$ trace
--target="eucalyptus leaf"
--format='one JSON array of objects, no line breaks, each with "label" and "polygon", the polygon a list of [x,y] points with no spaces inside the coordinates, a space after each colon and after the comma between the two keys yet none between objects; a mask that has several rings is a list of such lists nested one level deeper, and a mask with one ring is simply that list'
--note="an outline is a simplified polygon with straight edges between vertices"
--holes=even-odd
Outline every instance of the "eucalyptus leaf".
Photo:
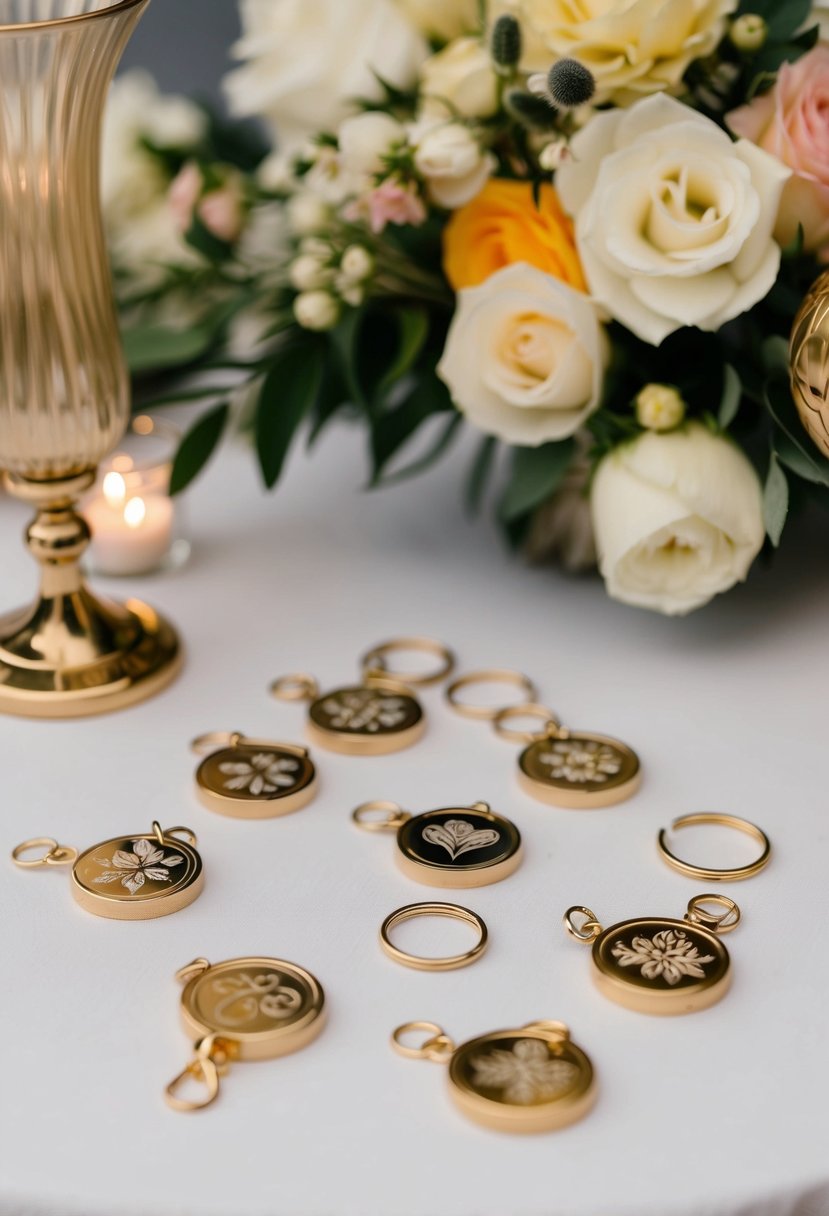
[{"label": "eucalyptus leaf", "polygon": [[215,330],[211,325],[196,326],[179,330],[157,325],[126,328],[123,334],[123,346],[128,368],[132,374],[143,375],[183,367],[195,362],[209,350],[215,338]]},{"label": "eucalyptus leaf", "polygon": [[429,312],[422,306],[407,306],[396,310],[395,319],[400,331],[400,343],[395,359],[380,381],[376,394],[381,397],[388,389],[396,384],[412,367],[421,353],[429,332]]},{"label": "eucalyptus leaf", "polygon": [[466,506],[470,514],[474,514],[479,511],[487,483],[493,468],[497,447],[497,440],[492,436],[487,436],[481,442],[471,466],[466,486]]},{"label": "eucalyptus leaf", "polygon": [[[766,405],[776,424],[799,454],[800,458],[812,471],[812,476],[807,480],[829,487],[829,463],[812,443],[803,427],[793,401],[788,376],[776,372],[770,377],[765,390]],[[791,461],[786,461],[791,467]]]},{"label": "eucalyptus leaf", "polygon": [[763,514],[767,533],[773,545],[778,548],[785,525],[789,508],[789,484],[775,453],[772,453],[763,493]]},{"label": "eucalyptus leaf", "polygon": [[229,404],[226,401],[200,417],[183,439],[174,460],[170,483],[170,494],[176,495],[186,488],[202,470],[214,452],[223,434],[229,414]]},{"label": "eucalyptus leaf", "polygon": [[458,432],[463,419],[461,414],[454,412],[439,431],[435,440],[428,448],[426,452],[410,464],[389,474],[380,481],[374,481],[371,488],[377,488],[381,486],[390,486],[426,471],[450,447]]},{"label": "eucalyptus leaf", "polygon": [[262,384],[257,407],[255,425],[257,454],[265,484],[270,490],[279,480],[290,445],[299,426],[316,402],[323,374],[323,363],[316,343],[300,342],[283,348],[273,362]]},{"label": "eucalyptus leaf", "polygon": [[535,448],[521,447],[514,449],[510,479],[499,504],[498,515],[503,523],[510,524],[527,515],[553,494],[560,485],[571,463],[575,450],[575,442],[571,439],[556,443],[549,443]]},{"label": "eucalyptus leaf", "polygon": [[721,430],[727,430],[736,417],[740,406],[742,394],[742,387],[738,372],[729,364],[725,364],[723,371],[723,392],[718,415],[718,425]]},{"label": "eucalyptus leaf", "polygon": [[414,434],[427,419],[438,413],[455,410],[446,385],[434,373],[425,374],[415,385],[414,389],[398,407],[382,414],[374,420],[371,432],[371,449],[373,465],[373,484],[379,482],[385,468],[389,462],[408,442]]}]

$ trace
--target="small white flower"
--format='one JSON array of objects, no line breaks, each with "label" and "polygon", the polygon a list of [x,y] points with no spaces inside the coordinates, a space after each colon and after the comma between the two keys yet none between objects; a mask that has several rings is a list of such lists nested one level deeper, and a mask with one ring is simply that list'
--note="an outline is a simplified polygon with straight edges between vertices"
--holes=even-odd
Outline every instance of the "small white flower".
[{"label": "small white flower", "polygon": [[369,111],[343,121],[339,129],[338,136],[340,162],[345,173],[357,179],[371,178],[384,172],[384,159],[389,156],[397,145],[405,143],[406,135],[404,127],[389,115],[380,111]]},{"label": "small white flower", "polygon": [[355,283],[361,283],[373,273],[375,264],[374,259],[370,253],[363,245],[350,245],[343,254],[340,263],[340,271],[345,278]]},{"label": "small white flower", "polygon": [[464,205],[479,193],[497,165],[492,154],[483,150],[477,138],[469,128],[458,122],[426,122],[413,127],[410,132],[410,141],[415,148],[415,166],[426,181],[429,194],[434,204],[447,209],[455,209]]},{"label": "small white flower", "polygon": [[705,978],[704,965],[714,961],[714,956],[701,956],[699,950],[682,930],[671,929],[658,932],[652,939],[642,936],[633,937],[630,946],[619,940],[610,952],[622,967],[640,967],[643,978],[652,979],[662,978],[670,986],[676,986],[683,977]]},{"label": "small white flower", "polygon": [[571,155],[570,146],[567,139],[559,137],[546,145],[541,151],[538,158],[540,167],[548,172],[555,172]]},{"label": "small white flower", "polygon": [[366,731],[376,734],[381,728],[392,729],[400,725],[406,719],[406,702],[398,697],[383,694],[370,689],[364,689],[345,693],[338,697],[330,697],[322,704],[322,710],[329,716],[334,729],[341,730]]},{"label": "small white flower", "polygon": [[552,776],[557,779],[563,779],[574,784],[583,784],[589,782],[600,784],[619,773],[622,766],[621,760],[616,750],[605,744],[592,740],[577,740],[560,740],[553,743],[551,750],[538,756],[539,762],[550,767]]},{"label": "small white flower", "polygon": [[131,853],[117,849],[111,859],[93,858],[94,862],[103,867],[113,867],[92,881],[96,884],[108,885],[117,881],[133,895],[143,887],[146,879],[161,882],[170,882],[169,869],[180,865],[185,860],[182,856],[174,853],[165,855],[163,849],[158,847],[150,840],[144,838],[133,841]]},{"label": "small white flower", "polygon": [[338,302],[329,292],[322,290],[316,290],[301,293],[294,301],[294,314],[299,324],[304,328],[314,331],[326,331],[331,329],[338,323],[340,316],[340,307]]},{"label": "small white flower", "polygon": [[503,1101],[516,1105],[528,1105],[556,1099],[571,1087],[578,1073],[578,1067],[571,1062],[552,1056],[546,1044],[537,1039],[521,1039],[509,1050],[494,1049],[470,1059],[476,1087],[500,1091]]},{"label": "small white flower", "polygon": [[355,308],[360,306],[364,302],[366,295],[365,287],[344,276],[338,276],[335,283],[335,288],[341,299],[348,305]]},{"label": "small white flower", "polygon": [[636,414],[639,424],[646,429],[658,431],[668,431],[678,427],[685,417],[686,407],[684,400],[677,389],[669,385],[650,383],[641,390],[636,399]]},{"label": "small white flower", "polygon": [[223,784],[224,788],[235,791],[247,790],[254,796],[273,793],[280,789],[288,789],[296,783],[296,775],[300,769],[299,761],[286,757],[278,757],[273,753],[255,753],[246,761],[221,762],[218,767],[228,778]]},{"label": "small white flower", "polygon": [[766,42],[768,35],[768,25],[765,19],[760,15],[752,13],[746,13],[733,20],[729,32],[729,37],[734,46],[743,51],[755,51],[760,49]]},{"label": "small white flower", "polygon": [[291,198],[287,204],[287,217],[290,228],[298,236],[312,235],[325,229],[331,223],[332,213],[330,206],[316,194],[309,191],[302,191]]},{"label": "small white flower", "polygon": [[332,282],[334,275],[333,269],[324,265],[319,259],[309,254],[303,254],[292,262],[289,268],[289,278],[292,285],[299,291],[312,291],[326,287]]}]

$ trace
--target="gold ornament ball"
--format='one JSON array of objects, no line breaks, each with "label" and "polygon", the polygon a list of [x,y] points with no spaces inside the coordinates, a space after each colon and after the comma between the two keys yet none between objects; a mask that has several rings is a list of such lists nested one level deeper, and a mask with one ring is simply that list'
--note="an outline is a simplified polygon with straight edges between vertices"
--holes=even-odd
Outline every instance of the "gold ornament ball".
[{"label": "gold ornament ball", "polygon": [[795,403],[804,428],[823,455],[829,458],[829,270],[816,280],[803,302],[793,325],[790,347],[791,386]]}]

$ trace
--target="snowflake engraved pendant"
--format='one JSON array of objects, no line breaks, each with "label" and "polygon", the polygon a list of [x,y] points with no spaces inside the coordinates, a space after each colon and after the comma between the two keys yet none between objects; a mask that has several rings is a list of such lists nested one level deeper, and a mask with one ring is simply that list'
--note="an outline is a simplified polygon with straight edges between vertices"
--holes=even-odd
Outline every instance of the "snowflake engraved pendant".
[{"label": "snowflake engraved pendant", "polygon": [[[448,1063],[448,1078],[451,1097],[463,1114],[486,1128],[513,1133],[537,1133],[560,1129],[582,1119],[594,1104],[597,1090],[593,1066],[586,1053],[572,1042],[568,1028],[559,1022],[534,1022],[520,1028],[487,1033],[457,1047],[439,1027],[429,1023],[411,1023],[396,1030],[392,1040],[395,1047],[403,1055]],[[419,1030],[432,1035],[420,1048],[405,1047],[404,1036]]]},{"label": "snowflake engraved pendant", "polygon": [[73,865],[71,887],[74,897],[84,910],[106,918],[124,920],[152,919],[177,912],[193,902],[201,893],[204,881],[201,857],[195,848],[196,837],[186,829],[178,828],[163,831],[154,824],[154,832],[115,838],[94,846],[79,854]]},{"label": "snowflake engraved pendant", "polygon": [[[312,800],[316,792],[317,780],[316,770],[306,748],[249,739],[237,733],[229,736],[231,745],[211,752],[200,764],[195,775],[197,792],[201,802],[211,811],[226,816],[245,819],[260,819],[280,816],[299,810]],[[193,746],[197,749],[202,740],[196,740]]]},{"label": "snowflake engraved pendant", "polygon": [[[445,808],[412,815],[392,803],[367,803],[353,813],[354,822],[366,831],[396,831],[396,861],[406,876],[426,885],[460,889],[488,885],[505,879],[517,869],[522,859],[521,834],[512,822],[492,811],[488,804],[480,802],[469,806]],[[384,812],[384,818],[372,818],[377,810]]]},{"label": "snowflake engraved pendant", "polygon": [[[718,935],[734,928],[740,919],[739,908],[727,897],[704,895],[691,900],[685,920],[648,916],[624,921],[604,929],[588,908],[571,908],[565,916],[567,931],[578,940],[592,946],[592,974],[597,987],[608,998],[633,1010],[656,1015],[678,1015],[705,1009],[723,998],[731,984],[731,967],[729,953]],[[701,905],[718,902],[729,910],[721,916],[706,913]]]},{"label": "snowflake engraved pendant", "polygon": [[355,755],[377,755],[390,753],[407,748],[419,740],[425,730],[425,719],[422,707],[408,686],[393,681],[372,679],[364,684],[337,689],[314,699],[309,706],[307,733],[311,742],[334,752]]},{"label": "snowflake engraved pendant", "polygon": [[518,761],[520,783],[525,792],[546,803],[570,809],[591,809],[609,806],[627,799],[637,791],[641,782],[640,762],[635,752],[619,740],[593,733],[561,731],[555,734],[535,739],[520,755]]},{"label": "snowflake engraved pendant", "polygon": [[[230,1062],[268,1060],[303,1049],[319,1035],[325,1023],[325,996],[321,985],[311,973],[290,961],[257,956],[238,958],[215,964],[201,957],[179,971],[176,978],[184,983],[179,1010],[184,1029],[195,1045],[195,1055],[186,1068],[166,1089],[167,1102],[176,1110],[190,1111],[208,1106],[218,1095],[220,1077]],[[183,1097],[180,1092],[187,1081],[202,1083],[205,1092],[196,1099]]]}]

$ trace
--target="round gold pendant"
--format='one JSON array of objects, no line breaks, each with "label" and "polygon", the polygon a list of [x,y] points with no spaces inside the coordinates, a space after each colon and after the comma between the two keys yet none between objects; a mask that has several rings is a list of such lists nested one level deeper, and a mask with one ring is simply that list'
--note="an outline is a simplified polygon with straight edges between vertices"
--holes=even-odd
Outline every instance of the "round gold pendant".
[{"label": "round gold pendant", "polygon": [[[306,749],[286,744],[275,744],[232,735],[233,745],[211,752],[200,764],[195,775],[198,795],[202,803],[211,811],[226,816],[245,819],[263,819],[289,814],[307,805],[315,796],[317,783],[316,769]],[[202,742],[199,738],[192,746],[198,751]]]},{"label": "round gold pendant", "polygon": [[[448,888],[468,888],[488,885],[505,879],[516,870],[522,859],[521,834],[512,822],[492,811],[487,803],[475,803],[470,806],[444,808],[411,816],[394,803],[376,802],[364,804],[353,813],[353,820],[364,830],[375,831],[396,830],[397,864],[407,876],[421,883]],[[373,817],[378,810],[384,815],[380,819]]]},{"label": "round gold pendant", "polygon": [[519,780],[523,789],[533,797],[556,806],[575,809],[592,809],[612,805],[631,797],[638,789],[641,781],[640,762],[635,752],[619,740],[597,734],[567,732],[560,736],[536,739],[518,756]]},{"label": "round gold pendant", "polygon": [[[483,1126],[500,1131],[516,1133],[535,1133],[555,1130],[570,1125],[586,1115],[595,1102],[597,1090],[593,1066],[586,1053],[572,1042],[568,1028],[561,1023],[540,1021],[516,1029],[493,1031],[456,1047],[438,1026],[428,1023],[411,1023],[396,1030],[391,1041],[402,1055],[448,1063],[448,1081],[453,1101],[466,1116]],[[402,1039],[414,1031],[424,1031],[432,1036],[420,1047],[407,1047]]]},{"label": "round gold pendant", "polygon": [[[679,1015],[705,1009],[721,1000],[731,985],[730,955],[717,934],[737,926],[740,910],[726,897],[700,896],[691,901],[687,919],[643,917],[624,921],[603,930],[589,909],[573,908],[565,916],[566,927],[577,939],[592,945],[592,974],[597,987],[608,998],[633,1010],[656,1015]],[[732,910],[723,917],[705,916],[696,909],[703,902],[720,902]],[[579,928],[573,920],[574,914],[585,916],[587,921]]]},{"label": "round gold pendant", "polygon": [[71,887],[75,900],[88,912],[111,919],[128,920],[150,919],[174,913],[192,903],[201,893],[203,886],[202,861],[195,847],[196,837],[188,831],[186,840],[179,836],[187,829],[173,829],[160,834],[154,832],[110,839],[80,853],[73,865]]},{"label": "round gold pendant", "polygon": [[321,986],[312,974],[295,964],[277,959],[253,956],[212,964],[200,959],[178,974],[187,981],[181,995],[181,1017],[186,1031],[196,1041],[210,1034],[231,1040],[235,1047],[233,1059],[260,1060],[277,1057],[301,1049],[318,1036],[324,1026],[324,994]]},{"label": "round gold pendant", "polygon": [[422,707],[409,687],[392,681],[372,679],[370,683],[337,689],[313,700],[310,705],[307,732],[312,742],[331,751],[352,755],[382,755],[404,749],[418,742],[425,729],[425,719]]}]

